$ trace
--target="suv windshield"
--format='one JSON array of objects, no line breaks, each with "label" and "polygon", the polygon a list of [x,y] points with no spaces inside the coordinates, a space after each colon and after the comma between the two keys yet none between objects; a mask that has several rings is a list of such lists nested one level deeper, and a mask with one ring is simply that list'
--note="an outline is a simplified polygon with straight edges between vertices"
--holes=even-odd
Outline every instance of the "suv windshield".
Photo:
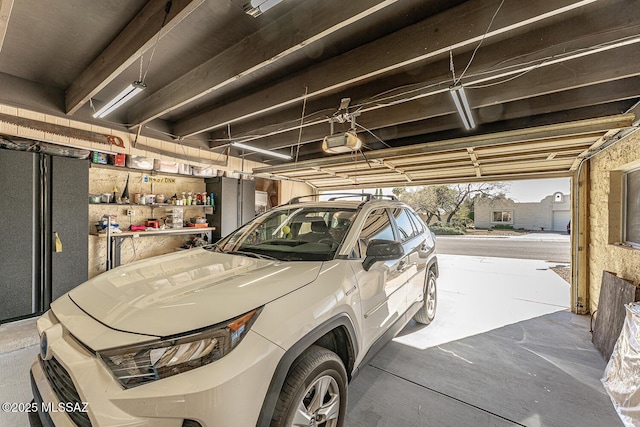
[{"label": "suv windshield", "polygon": [[333,258],[349,227],[355,214],[355,209],[341,208],[331,208],[320,206],[303,207],[274,209],[254,219],[218,242],[215,247],[216,251],[231,253],[238,253],[252,256],[273,258],[284,261],[325,261]]}]

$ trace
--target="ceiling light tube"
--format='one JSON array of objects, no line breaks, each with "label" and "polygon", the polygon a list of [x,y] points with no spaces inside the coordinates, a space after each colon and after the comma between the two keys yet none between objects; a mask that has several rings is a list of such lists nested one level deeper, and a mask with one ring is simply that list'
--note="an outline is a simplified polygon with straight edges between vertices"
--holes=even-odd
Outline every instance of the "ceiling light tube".
[{"label": "ceiling light tube", "polygon": [[147,87],[143,82],[135,81],[126,88],[115,97],[96,112],[93,115],[94,118],[101,118],[105,117],[112,112],[127,102]]},{"label": "ceiling light tube", "polygon": [[280,3],[283,0],[251,0],[250,3],[245,4],[244,7],[245,13],[255,18],[256,18],[274,6]]},{"label": "ceiling light tube", "polygon": [[231,142],[231,146],[259,153],[278,158],[287,160],[291,160],[293,158],[289,155],[287,155],[256,147],[255,147],[241,143],[235,142]]},{"label": "ceiling light tube", "polygon": [[462,85],[459,84],[450,88],[450,92],[454,102],[459,115],[462,120],[466,130],[469,130],[475,128],[475,122],[474,122],[464,88]]}]

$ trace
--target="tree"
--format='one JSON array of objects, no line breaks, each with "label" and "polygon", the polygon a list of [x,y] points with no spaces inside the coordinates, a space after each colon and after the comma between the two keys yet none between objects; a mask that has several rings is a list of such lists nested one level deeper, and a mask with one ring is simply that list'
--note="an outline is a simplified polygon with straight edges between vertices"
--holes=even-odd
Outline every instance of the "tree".
[{"label": "tree", "polygon": [[468,184],[446,185],[437,185],[418,187],[414,190],[408,190],[404,188],[397,188],[393,189],[393,193],[406,203],[410,205],[418,212],[426,216],[426,222],[430,223],[432,219],[442,222],[442,218],[446,216],[446,222],[450,224],[464,205],[466,201],[470,200],[472,196],[493,197],[504,197],[504,192],[507,186],[505,183],[470,183]]},{"label": "tree", "polygon": [[447,223],[450,223],[452,218],[460,209],[464,202],[472,196],[477,195],[482,195],[488,197],[492,197],[499,194],[504,195],[504,189],[507,185],[503,183],[484,183],[476,184],[470,183],[468,184],[460,184],[451,186],[454,194],[454,201],[447,217]]},{"label": "tree", "polygon": [[419,213],[426,216],[426,222],[430,223],[434,218],[438,221],[442,221],[442,216],[447,213],[447,206],[451,205],[452,195],[451,190],[446,186],[427,186],[425,187],[419,187],[413,191],[402,188],[397,188],[393,189],[393,193],[401,200],[413,207]]}]

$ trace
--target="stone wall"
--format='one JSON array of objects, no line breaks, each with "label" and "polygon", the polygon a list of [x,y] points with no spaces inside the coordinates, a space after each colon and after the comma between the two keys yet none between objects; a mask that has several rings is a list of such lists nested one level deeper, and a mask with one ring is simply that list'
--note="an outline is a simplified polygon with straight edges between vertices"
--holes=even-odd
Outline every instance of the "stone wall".
[{"label": "stone wall", "polygon": [[[636,284],[640,283],[640,250],[615,244],[621,240],[621,173],[635,168],[640,167],[640,132],[637,131],[591,159],[589,219],[590,225],[589,266],[589,291],[590,309],[592,313],[597,309],[603,271],[609,271],[628,281]],[[581,210],[586,207],[581,202]]]}]

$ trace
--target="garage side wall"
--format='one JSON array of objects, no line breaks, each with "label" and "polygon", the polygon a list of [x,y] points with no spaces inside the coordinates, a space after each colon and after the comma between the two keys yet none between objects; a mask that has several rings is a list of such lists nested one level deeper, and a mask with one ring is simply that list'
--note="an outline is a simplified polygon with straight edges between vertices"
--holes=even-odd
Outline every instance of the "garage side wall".
[{"label": "garage side wall", "polygon": [[597,309],[603,271],[609,271],[628,281],[635,283],[640,283],[640,249],[625,247],[618,244],[622,237],[622,209],[623,195],[621,175],[625,172],[640,167],[640,132],[637,131],[591,159],[590,194],[591,206],[581,206],[582,209],[588,208],[590,217],[589,270],[589,285],[590,309],[592,313]]}]

